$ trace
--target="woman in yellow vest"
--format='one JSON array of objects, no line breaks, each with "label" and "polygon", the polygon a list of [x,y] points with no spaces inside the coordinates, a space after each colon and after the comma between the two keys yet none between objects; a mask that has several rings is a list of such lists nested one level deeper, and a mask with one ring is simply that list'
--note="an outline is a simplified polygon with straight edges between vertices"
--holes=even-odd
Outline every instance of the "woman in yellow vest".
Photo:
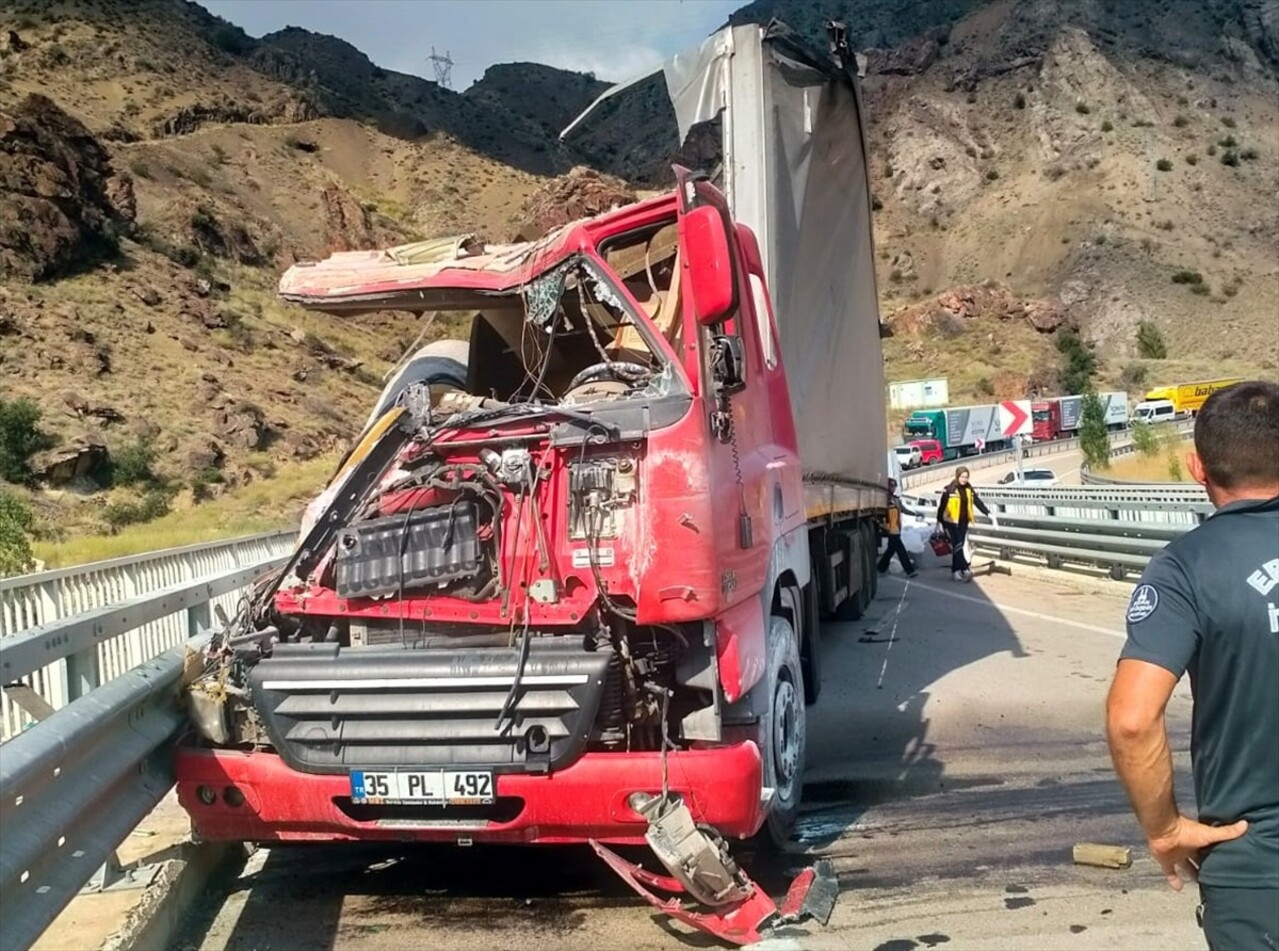
[{"label": "woman in yellow vest", "polygon": [[972,520],[974,507],[997,524],[996,519],[969,483],[970,473],[966,466],[959,466],[955,478],[943,491],[940,498],[937,514],[938,523],[944,526],[948,536],[952,553],[952,575],[955,581],[971,581],[972,573],[963,549],[969,525]]}]

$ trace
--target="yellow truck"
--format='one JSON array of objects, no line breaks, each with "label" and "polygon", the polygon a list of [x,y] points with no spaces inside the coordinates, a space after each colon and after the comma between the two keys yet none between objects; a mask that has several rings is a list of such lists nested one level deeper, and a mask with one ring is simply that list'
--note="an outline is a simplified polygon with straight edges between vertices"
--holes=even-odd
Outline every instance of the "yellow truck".
[{"label": "yellow truck", "polygon": [[1196,414],[1210,394],[1218,390],[1242,382],[1242,378],[1228,378],[1179,384],[1153,389],[1147,392],[1144,399],[1148,402],[1166,400],[1171,402],[1177,415]]}]

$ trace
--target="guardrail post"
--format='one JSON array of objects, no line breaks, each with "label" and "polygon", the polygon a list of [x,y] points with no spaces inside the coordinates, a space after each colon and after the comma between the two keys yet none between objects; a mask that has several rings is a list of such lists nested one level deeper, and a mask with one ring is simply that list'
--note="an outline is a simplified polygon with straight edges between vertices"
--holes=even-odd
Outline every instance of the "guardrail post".
[{"label": "guardrail post", "polygon": [[212,627],[211,601],[207,600],[186,608],[188,637],[195,637]]},{"label": "guardrail post", "polygon": [[67,702],[77,699],[100,685],[101,681],[98,648],[96,643],[91,647],[66,657]]}]

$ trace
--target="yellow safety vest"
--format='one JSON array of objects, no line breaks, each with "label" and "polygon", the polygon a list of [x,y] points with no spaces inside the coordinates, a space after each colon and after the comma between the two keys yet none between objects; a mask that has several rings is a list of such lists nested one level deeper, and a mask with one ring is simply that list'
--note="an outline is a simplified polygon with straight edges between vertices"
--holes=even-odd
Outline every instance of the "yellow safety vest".
[{"label": "yellow safety vest", "polygon": [[961,493],[967,493],[967,505],[970,522],[972,519],[974,510],[973,493],[971,486],[959,486],[949,495],[944,516],[946,521],[957,524],[959,522],[961,505]]}]

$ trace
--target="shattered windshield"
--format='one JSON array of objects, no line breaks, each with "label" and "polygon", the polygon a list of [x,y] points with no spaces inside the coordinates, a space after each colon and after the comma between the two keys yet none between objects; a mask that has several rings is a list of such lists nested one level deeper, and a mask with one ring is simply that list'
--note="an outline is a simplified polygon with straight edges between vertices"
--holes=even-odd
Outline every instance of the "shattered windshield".
[{"label": "shattered windshield", "polygon": [[[429,383],[433,408],[489,421],[508,415],[523,416],[560,407],[560,416],[572,416],[567,408],[603,401],[664,395],[676,391],[676,374],[656,344],[654,328],[634,318],[614,284],[624,276],[610,274],[589,258],[577,257],[564,262],[511,293],[497,294],[456,289],[436,294],[429,320],[452,330],[463,361],[460,374],[423,380],[421,374],[398,370],[379,403],[387,406],[402,396],[409,382]],[[670,341],[679,339],[678,302],[669,297],[674,259],[641,265],[644,288],[631,281],[625,285]],[[425,358],[426,348],[406,364]]]}]

